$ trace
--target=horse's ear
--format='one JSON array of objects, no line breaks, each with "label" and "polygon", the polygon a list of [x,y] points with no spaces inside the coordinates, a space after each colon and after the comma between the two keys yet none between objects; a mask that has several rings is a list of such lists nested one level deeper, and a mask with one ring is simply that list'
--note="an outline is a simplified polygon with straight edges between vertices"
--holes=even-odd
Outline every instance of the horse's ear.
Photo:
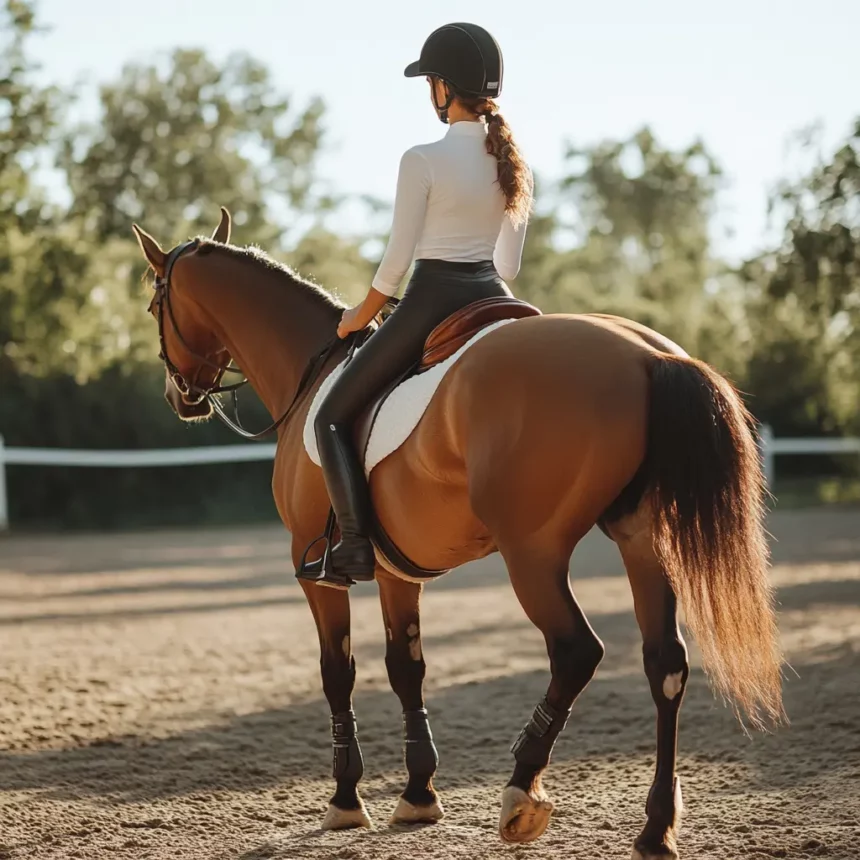
[{"label": "horse's ear", "polygon": [[212,236],[213,240],[220,243],[225,244],[229,243],[231,231],[231,217],[229,212],[224,206],[220,207],[221,215],[221,219],[219,224]]},{"label": "horse's ear", "polygon": [[164,252],[157,241],[136,224],[132,224],[132,228],[142,252],[150,264],[159,276],[163,275],[166,257]]}]

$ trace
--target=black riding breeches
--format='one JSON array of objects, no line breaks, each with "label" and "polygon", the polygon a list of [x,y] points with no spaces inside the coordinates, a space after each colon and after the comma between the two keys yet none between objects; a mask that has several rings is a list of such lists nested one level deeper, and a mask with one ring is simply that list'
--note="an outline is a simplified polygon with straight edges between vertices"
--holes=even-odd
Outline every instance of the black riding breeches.
[{"label": "black riding breeches", "polygon": [[459,263],[437,260],[419,260],[402,299],[390,316],[356,353],[334,384],[321,405],[315,421],[315,434],[319,443],[330,432],[332,425],[350,425],[371,400],[421,359],[426,339],[436,326],[453,313],[471,303],[486,298],[513,295],[491,262]]}]

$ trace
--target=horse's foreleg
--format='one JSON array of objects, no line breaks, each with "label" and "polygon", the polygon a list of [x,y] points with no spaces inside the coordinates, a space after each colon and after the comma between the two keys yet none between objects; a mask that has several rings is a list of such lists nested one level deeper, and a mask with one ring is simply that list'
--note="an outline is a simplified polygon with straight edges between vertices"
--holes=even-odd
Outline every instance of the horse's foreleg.
[{"label": "horse's foreleg", "polygon": [[637,860],[677,860],[677,841],[683,804],[679,779],[676,775],[676,760],[678,717],[689,673],[687,650],[678,626],[676,599],[653,549],[649,516],[640,513],[630,517],[609,529],[621,552],[632,588],[636,617],[643,636],[643,654],[645,671],[657,710],[657,741],[656,772],[646,805],[647,823],[635,843],[633,857]]},{"label": "horse's foreleg", "polygon": [[306,595],[318,630],[321,652],[321,670],[323,689],[331,710],[333,754],[333,775],[336,782],[336,791],[330,802],[322,824],[322,829],[342,829],[354,827],[372,827],[371,822],[357,790],[357,785],[363,774],[363,761],[356,734],[357,728],[351,700],[355,679],[355,662],[351,652],[349,598],[346,592],[302,582],[302,587]]},{"label": "horse's foreleg", "polygon": [[386,634],[386,665],[391,686],[401,703],[403,712],[405,759],[408,775],[408,782],[391,819],[392,823],[435,822],[442,818],[444,813],[432,783],[438,760],[423,699],[423,684],[425,669],[420,633],[420,603],[421,585],[403,581],[383,571],[378,571],[377,576]]},{"label": "horse's foreleg", "polygon": [[571,590],[568,578],[569,548],[553,551],[543,547],[517,547],[502,550],[516,594],[528,617],[544,635],[551,666],[551,680],[546,696],[539,704],[512,747],[516,763],[514,773],[503,794],[499,833],[506,842],[532,841],[546,830],[553,807],[541,785],[541,775],[548,765],[555,741],[565,725],[574,701],[592,678],[604,654],[603,645],[590,626]]}]

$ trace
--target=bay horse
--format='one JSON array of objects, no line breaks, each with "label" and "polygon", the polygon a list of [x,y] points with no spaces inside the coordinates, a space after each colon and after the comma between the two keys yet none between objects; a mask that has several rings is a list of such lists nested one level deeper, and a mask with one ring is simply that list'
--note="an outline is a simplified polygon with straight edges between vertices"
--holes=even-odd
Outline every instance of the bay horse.
[{"label": "bay horse", "polygon": [[[425,569],[447,570],[498,551],[504,559],[514,591],[527,616],[545,637],[551,675],[548,691],[512,746],[516,766],[502,796],[499,833],[506,842],[531,841],[543,834],[553,808],[540,780],[575,701],[594,675],[605,649],[573,595],[568,564],[577,542],[597,523],[617,545],[627,571],[643,641],[644,668],[657,712],[656,771],[646,804],[646,824],[635,842],[634,858],[676,858],[682,798],[675,765],[678,717],[690,669],[678,618],[680,603],[714,688],[757,728],[782,720],[781,666],[763,522],[764,486],[753,423],[735,388],[717,372],[653,330],[621,318],[602,315],[547,315],[518,320],[494,330],[466,351],[445,375],[423,417],[406,442],[372,471],[369,485],[380,524],[407,557]],[[199,238],[165,253],[151,236],[134,224],[136,238],[157,279],[150,311],[158,322],[168,401],[182,420],[207,418],[226,367],[235,360],[278,425],[272,487],[277,509],[292,538],[292,561],[298,567],[303,550],[322,533],[330,508],[322,475],[307,454],[301,436],[313,393],[348,349],[334,337],[343,306],[329,294],[258,251],[230,246],[230,215],[224,210],[212,238]],[[390,682],[403,707],[407,782],[391,821],[434,822],[444,814],[432,781],[438,761],[423,696],[425,665],[420,637],[420,584],[378,567],[377,579],[386,631],[386,664]],[[332,829],[371,825],[357,787],[364,770],[351,703],[356,669],[351,649],[349,592],[300,581],[319,634],[323,691],[332,713],[335,790],[321,826]],[[323,366],[308,374],[319,355]]]}]

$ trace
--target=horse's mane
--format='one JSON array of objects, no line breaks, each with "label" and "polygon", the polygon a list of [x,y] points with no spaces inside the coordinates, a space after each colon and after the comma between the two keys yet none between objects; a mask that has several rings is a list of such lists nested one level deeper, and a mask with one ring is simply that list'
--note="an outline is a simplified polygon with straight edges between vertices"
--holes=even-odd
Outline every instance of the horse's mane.
[{"label": "horse's mane", "polygon": [[241,247],[228,244],[223,244],[208,238],[200,236],[198,254],[205,254],[218,251],[238,260],[249,262],[258,268],[268,272],[272,272],[288,280],[294,286],[307,293],[311,297],[334,311],[341,311],[346,305],[318,284],[302,277],[287,265],[276,260],[258,246],[249,246]]}]

